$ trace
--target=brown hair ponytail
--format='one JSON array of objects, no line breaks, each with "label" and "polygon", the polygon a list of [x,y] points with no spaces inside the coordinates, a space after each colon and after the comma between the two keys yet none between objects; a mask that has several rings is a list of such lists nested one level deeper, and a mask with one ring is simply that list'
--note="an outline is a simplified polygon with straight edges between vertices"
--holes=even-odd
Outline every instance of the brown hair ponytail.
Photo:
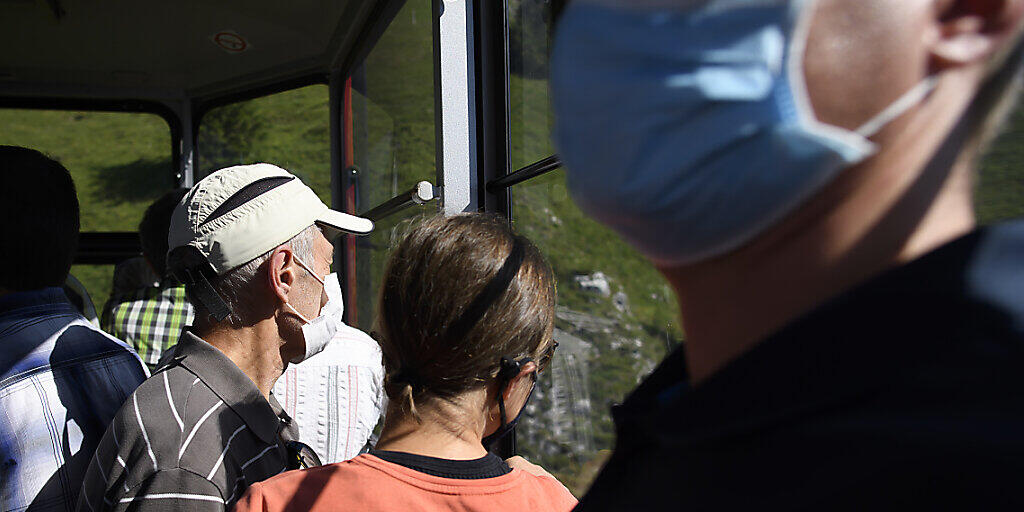
[{"label": "brown hair ponytail", "polygon": [[516,235],[504,219],[494,215],[470,213],[426,218],[411,228],[392,253],[386,266],[381,291],[376,329],[384,357],[386,394],[406,412],[418,417],[416,404],[435,399],[447,399],[488,384],[497,374],[502,357],[517,359],[527,357],[538,358],[550,345],[554,318],[555,292],[552,272],[535,246],[524,238]]}]

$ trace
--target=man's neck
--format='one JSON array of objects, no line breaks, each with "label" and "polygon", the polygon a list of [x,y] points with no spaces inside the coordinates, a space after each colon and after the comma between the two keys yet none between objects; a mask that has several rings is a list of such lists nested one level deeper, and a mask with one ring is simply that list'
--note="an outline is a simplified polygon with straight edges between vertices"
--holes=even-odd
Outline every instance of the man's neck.
[{"label": "man's neck", "polygon": [[[694,383],[699,383],[780,328],[824,302],[891,267],[904,264],[973,229],[974,223],[971,193],[971,155],[962,151],[965,127],[952,128],[967,105],[962,103],[955,112],[925,109],[901,123],[884,147],[895,148],[844,172],[822,192],[773,229],[741,249],[720,258],[688,266],[659,268],[677,292],[685,331],[688,370]],[[956,103],[956,98],[934,97],[933,105]]]},{"label": "man's neck", "polygon": [[250,378],[265,398],[269,399],[270,391],[284,370],[285,366],[280,354],[281,340],[274,319],[268,319],[249,326],[237,329],[219,326],[208,327],[196,333],[204,340],[219,350],[235,363],[238,368]]}]

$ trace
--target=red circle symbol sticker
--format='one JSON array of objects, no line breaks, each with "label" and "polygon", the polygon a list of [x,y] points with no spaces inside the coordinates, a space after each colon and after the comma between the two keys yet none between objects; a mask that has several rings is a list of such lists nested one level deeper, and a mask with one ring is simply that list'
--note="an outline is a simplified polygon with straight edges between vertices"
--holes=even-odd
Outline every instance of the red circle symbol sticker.
[{"label": "red circle symbol sticker", "polygon": [[234,31],[226,30],[217,33],[212,38],[214,43],[223,50],[229,53],[239,53],[248,49],[250,44],[240,35]]}]

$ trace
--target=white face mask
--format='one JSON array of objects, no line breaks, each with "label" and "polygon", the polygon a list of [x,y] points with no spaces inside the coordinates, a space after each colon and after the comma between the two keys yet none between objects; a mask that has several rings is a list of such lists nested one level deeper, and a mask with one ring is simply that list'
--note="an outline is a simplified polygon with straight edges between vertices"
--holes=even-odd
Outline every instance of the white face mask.
[{"label": "white face mask", "polygon": [[286,301],[285,306],[306,323],[301,327],[305,343],[305,353],[292,359],[291,363],[299,363],[321,352],[333,338],[338,329],[343,309],[340,285],[335,274],[329,274],[323,281],[306,265],[299,258],[295,258],[296,263],[312,275],[317,281],[321,283],[328,298],[328,302],[321,308],[320,315],[310,321]]}]

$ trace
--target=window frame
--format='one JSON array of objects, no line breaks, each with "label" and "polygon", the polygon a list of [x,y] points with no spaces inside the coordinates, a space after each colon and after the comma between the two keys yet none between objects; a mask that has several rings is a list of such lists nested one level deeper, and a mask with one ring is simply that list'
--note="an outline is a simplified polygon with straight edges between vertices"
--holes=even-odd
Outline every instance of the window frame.
[{"label": "window frame", "polygon": [[[546,157],[518,169],[511,169],[511,120],[508,6],[507,0],[476,0],[474,4],[476,17],[474,21],[475,27],[477,110],[479,117],[477,126],[478,150],[478,177],[481,211],[499,213],[511,223],[515,220],[512,208],[512,187],[551,172],[561,167],[561,162],[557,155]],[[506,459],[517,453],[517,433],[514,427],[501,441],[497,449],[499,455]]]},{"label": "window frame", "polygon": [[[181,167],[182,153],[183,128],[180,118],[171,108],[160,102],[146,100],[81,98],[65,97],[32,97],[0,96],[0,109],[12,109],[51,111],[74,111],[91,112],[153,114],[164,120],[169,129],[172,166],[170,178],[176,183],[181,183],[183,176]],[[120,231],[82,231],[79,236],[79,246],[72,265],[114,265],[124,260],[141,254],[141,245],[136,232]]]},{"label": "window frame", "polygon": [[[561,168],[562,164],[558,154],[553,154],[516,169],[511,168],[511,116],[509,51],[508,0],[495,1],[477,0],[477,4],[485,8],[479,10],[478,22],[480,37],[477,45],[478,73],[479,104],[486,120],[477,127],[482,133],[479,138],[492,144],[489,153],[486,146],[480,151],[481,165],[481,196],[488,196],[492,201],[480,200],[486,206],[480,211],[492,211],[503,215],[512,223],[513,217],[511,194],[512,187]],[[496,62],[501,64],[487,66],[487,62]]]},{"label": "window frame", "polygon": [[[275,94],[286,92],[313,85],[323,85],[328,86],[328,94],[331,95],[329,75],[325,73],[313,73],[278,81],[256,87],[208,98],[197,99],[193,101],[192,106],[193,165],[196,183],[206,176],[201,174],[199,135],[205,115],[216,108],[271,96]],[[332,165],[330,181],[334,182],[335,173]],[[336,135],[332,129],[329,135],[332,142]]]},{"label": "window frame", "polygon": [[[332,99],[331,119],[332,141],[339,143],[338,160],[338,186],[336,190],[332,185],[332,207],[349,214],[358,215],[362,212],[356,208],[370,211],[395,199],[389,199],[379,205],[360,205],[358,198],[359,169],[355,166],[355,157],[352,100],[352,82],[360,67],[376,47],[379,41],[407,2],[403,0],[386,0],[376,4],[355,39],[356,43],[344,58],[337,72],[331,75]],[[443,194],[443,166],[442,151],[443,147],[440,72],[440,38],[439,13],[443,11],[443,0],[431,0],[434,83],[435,173],[433,186]],[[345,277],[342,288],[343,301],[351,306],[345,308],[344,321],[355,326],[357,317],[358,279],[355,279],[357,246],[355,235],[342,235],[336,246],[335,261],[341,262],[337,272]],[[376,220],[383,220],[405,209],[399,207]],[[338,97],[338,105],[333,105],[334,97]]]}]

